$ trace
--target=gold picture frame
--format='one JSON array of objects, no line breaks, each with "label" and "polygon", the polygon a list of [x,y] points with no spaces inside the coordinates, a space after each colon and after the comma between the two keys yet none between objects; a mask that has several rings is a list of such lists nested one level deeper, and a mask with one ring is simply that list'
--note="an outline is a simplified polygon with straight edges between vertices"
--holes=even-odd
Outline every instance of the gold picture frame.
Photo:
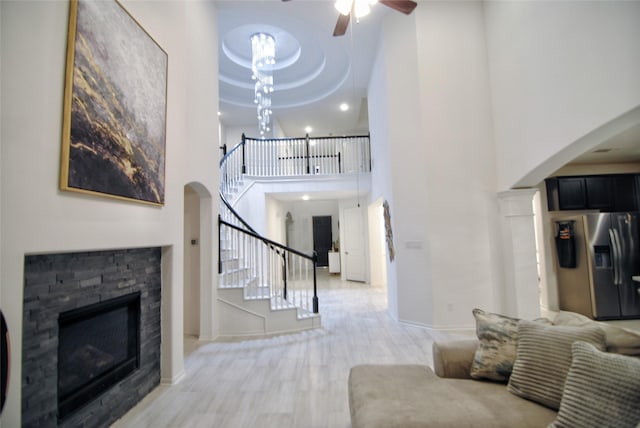
[{"label": "gold picture frame", "polygon": [[168,57],[166,53],[124,8],[117,0],[103,1],[71,0],[70,5],[64,104],[63,131],[59,189],[155,205],[164,205]]}]

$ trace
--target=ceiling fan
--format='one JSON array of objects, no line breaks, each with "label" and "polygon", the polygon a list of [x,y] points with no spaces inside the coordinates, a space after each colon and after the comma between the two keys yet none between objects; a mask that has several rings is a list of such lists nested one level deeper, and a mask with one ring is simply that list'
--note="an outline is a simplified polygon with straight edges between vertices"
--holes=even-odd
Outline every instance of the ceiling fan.
[{"label": "ceiling fan", "polygon": [[[378,2],[397,11],[401,12],[408,15],[413,12],[417,5],[416,1],[406,0],[337,0],[334,7],[341,12],[340,13],[332,36],[341,36],[345,34],[351,17],[352,12],[358,18],[369,13],[369,5]],[[289,0],[281,0],[284,1],[291,1]]]},{"label": "ceiling fan", "polygon": [[351,14],[355,13],[356,19],[369,13],[369,5],[378,2],[397,11],[401,12],[408,15],[413,12],[417,4],[415,1],[407,0],[380,0],[376,1],[366,0],[338,0],[336,3],[336,7],[340,12],[333,34],[333,36],[341,36],[345,34],[350,20]]}]

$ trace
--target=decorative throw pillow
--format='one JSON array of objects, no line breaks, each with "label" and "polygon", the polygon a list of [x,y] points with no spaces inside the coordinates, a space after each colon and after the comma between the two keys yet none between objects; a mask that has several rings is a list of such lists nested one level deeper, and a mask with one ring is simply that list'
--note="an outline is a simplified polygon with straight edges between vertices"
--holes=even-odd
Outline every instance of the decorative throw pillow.
[{"label": "decorative throw pillow", "polygon": [[572,363],[567,377],[557,418],[548,428],[599,428],[603,427],[632,428],[640,424],[640,359],[627,356],[601,352],[592,345],[584,342],[575,342],[572,346]]},{"label": "decorative throw pillow", "polygon": [[607,351],[625,355],[640,356],[640,334],[636,332],[601,322],[595,321],[583,315],[577,313],[566,311],[560,311],[555,317],[553,321],[553,325],[571,325],[576,326],[599,325],[605,332]]},{"label": "decorative throw pillow", "polygon": [[509,391],[519,396],[539,403],[556,410],[559,408],[565,380],[571,364],[571,347],[574,341],[584,341],[592,344],[601,350],[605,350],[605,336],[603,330],[597,326],[576,327],[572,326],[548,326],[526,321],[520,321],[518,329],[518,335],[517,354],[508,386]]},{"label": "decorative throw pillow", "polygon": [[[516,348],[519,319],[493,313],[489,313],[477,308],[472,312],[476,321],[476,333],[480,342],[474,356],[470,371],[470,377],[477,379],[486,379],[503,382],[507,382],[511,374],[513,365],[516,358]],[[550,324],[550,321],[544,318],[540,318],[533,321]]]},{"label": "decorative throw pillow", "polygon": [[473,309],[473,315],[476,321],[476,332],[480,343],[476,351],[470,370],[470,376],[477,379],[481,378],[507,382],[509,378],[516,355],[517,334],[519,319],[513,318],[498,314],[488,313],[480,309]]}]

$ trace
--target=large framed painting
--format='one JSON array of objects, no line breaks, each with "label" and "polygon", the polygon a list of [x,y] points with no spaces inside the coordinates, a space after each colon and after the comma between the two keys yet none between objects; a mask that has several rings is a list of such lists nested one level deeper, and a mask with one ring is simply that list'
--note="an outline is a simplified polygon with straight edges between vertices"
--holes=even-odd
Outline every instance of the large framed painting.
[{"label": "large framed painting", "polygon": [[61,189],[158,205],[164,205],[166,110],[168,59],[166,53],[124,8],[115,0],[101,1],[71,0],[67,54],[60,184]]}]

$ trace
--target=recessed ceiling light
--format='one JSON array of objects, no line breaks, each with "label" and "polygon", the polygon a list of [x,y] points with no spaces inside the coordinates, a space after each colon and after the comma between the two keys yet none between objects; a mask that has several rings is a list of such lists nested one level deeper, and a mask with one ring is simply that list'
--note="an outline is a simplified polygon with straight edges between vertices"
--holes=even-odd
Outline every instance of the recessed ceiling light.
[{"label": "recessed ceiling light", "polygon": [[221,116],[222,114],[219,110],[217,114],[219,116]]},{"label": "recessed ceiling light", "polygon": [[309,195],[303,195],[302,198],[302,200],[307,201],[310,199]]},{"label": "recessed ceiling light", "polygon": [[349,110],[349,105],[346,103],[341,103],[339,107],[341,111],[345,111]]},{"label": "recessed ceiling light", "polygon": [[311,126],[306,126],[305,128],[305,132],[307,133],[311,133],[313,129]]}]

